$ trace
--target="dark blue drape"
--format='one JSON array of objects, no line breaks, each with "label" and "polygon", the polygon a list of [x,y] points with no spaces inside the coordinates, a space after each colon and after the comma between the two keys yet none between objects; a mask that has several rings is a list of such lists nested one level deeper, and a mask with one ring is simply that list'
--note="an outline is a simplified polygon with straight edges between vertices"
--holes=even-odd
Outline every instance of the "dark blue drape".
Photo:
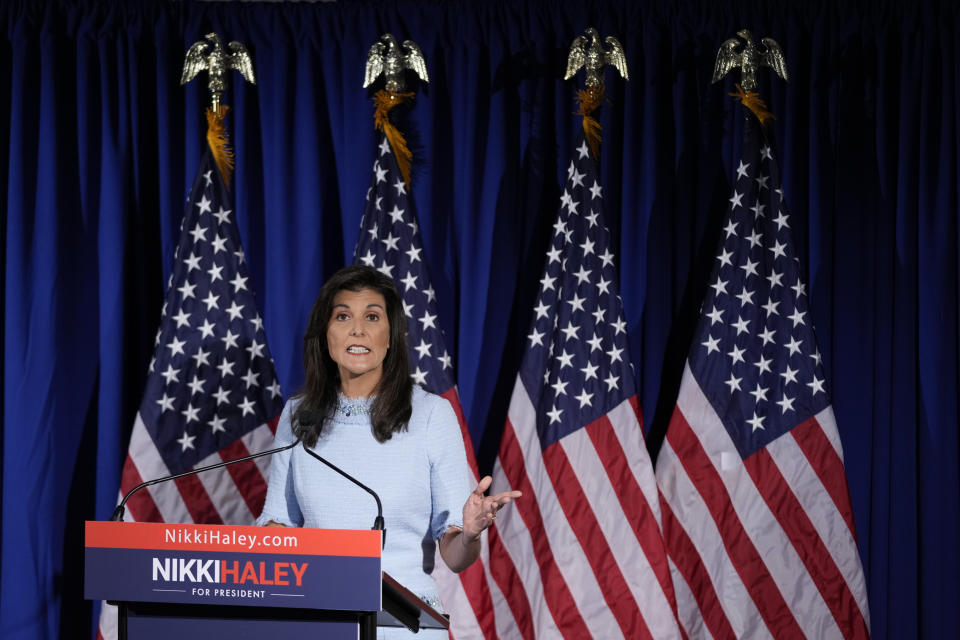
[{"label": "dark blue drape", "polygon": [[310,306],[324,278],[352,256],[374,156],[373,109],[361,84],[367,49],[384,30],[420,43],[432,77],[403,119],[416,155],[413,193],[464,405],[482,470],[492,467],[576,128],[572,83],[561,82],[569,42],[588,25],[619,38],[627,50],[631,81],[608,78],[608,103],[603,109],[602,181],[620,267],[621,288],[650,446],[655,455],[673,405],[729,195],[740,116],[722,84],[709,84],[718,45],[744,26],[782,43],[791,77],[787,85],[761,74],[772,111],[785,192],[810,288],[812,312],[833,395],[869,590],[874,638],[953,637],[960,600],[960,495],[958,425],[958,235],[959,19],[953,3],[697,1],[670,2],[523,0],[310,4],[23,1],[0,3],[0,190],[2,226],[2,552],[0,556],[0,638],[83,638],[93,626],[93,605],[82,600],[82,521],[109,516],[152,347],[183,206],[203,145],[204,79],[179,87],[182,58],[189,45],[211,30],[246,43],[254,59],[258,86],[232,86],[226,101],[237,160],[234,191],[240,230],[279,378],[288,395],[301,384],[300,342]]}]

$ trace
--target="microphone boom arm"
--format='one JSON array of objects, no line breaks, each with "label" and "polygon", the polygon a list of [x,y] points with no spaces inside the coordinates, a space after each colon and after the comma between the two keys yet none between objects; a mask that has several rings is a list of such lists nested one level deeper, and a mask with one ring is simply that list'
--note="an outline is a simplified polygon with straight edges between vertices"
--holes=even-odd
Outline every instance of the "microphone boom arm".
[{"label": "microphone boom arm", "polygon": [[272,449],[242,457],[234,460],[225,461],[199,468],[192,469],[187,471],[143,482],[127,492],[112,514],[110,521],[122,521],[125,512],[124,507],[126,503],[133,494],[146,487],[163,482],[197,474],[202,472],[269,455],[293,448],[302,441],[299,437],[296,441],[289,445]]},{"label": "microphone boom arm", "polygon": [[381,502],[377,494],[371,489],[341,469],[337,467],[307,447],[305,442],[303,448],[309,455],[321,462],[373,496],[376,502],[378,512],[372,529],[382,531],[382,546],[385,546],[386,532]]}]

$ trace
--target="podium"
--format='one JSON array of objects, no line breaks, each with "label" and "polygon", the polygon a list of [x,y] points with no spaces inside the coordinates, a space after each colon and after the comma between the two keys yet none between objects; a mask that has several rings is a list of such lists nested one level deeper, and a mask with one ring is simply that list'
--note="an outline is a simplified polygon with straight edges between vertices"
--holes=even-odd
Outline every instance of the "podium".
[{"label": "podium", "polygon": [[121,640],[152,640],[156,639],[207,640],[211,637],[227,637],[231,640],[282,640],[307,637],[360,640],[375,639],[377,626],[403,626],[415,631],[424,628],[447,628],[447,619],[381,570],[381,531],[278,528],[242,526],[87,521],[85,527],[85,598],[107,600],[119,606],[118,635]]}]

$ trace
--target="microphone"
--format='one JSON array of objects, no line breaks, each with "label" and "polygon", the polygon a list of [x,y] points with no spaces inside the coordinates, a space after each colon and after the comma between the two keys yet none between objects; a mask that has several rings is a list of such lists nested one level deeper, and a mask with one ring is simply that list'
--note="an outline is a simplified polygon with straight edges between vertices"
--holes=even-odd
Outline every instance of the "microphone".
[{"label": "microphone", "polygon": [[385,523],[382,513],[382,505],[377,493],[332,463],[313,451],[304,443],[303,448],[306,453],[324,464],[367,492],[372,495],[376,502],[378,513],[373,524],[372,529],[382,531],[382,547],[385,547],[386,534]]},{"label": "microphone", "polygon": [[222,462],[151,480],[142,483],[136,486],[128,492],[126,494],[111,516],[110,521],[122,521],[124,514],[124,506],[129,499],[137,492],[145,487],[214,469],[227,466],[234,464],[277,453],[282,451],[291,449],[301,442],[300,437],[292,444],[268,450],[236,459]]}]

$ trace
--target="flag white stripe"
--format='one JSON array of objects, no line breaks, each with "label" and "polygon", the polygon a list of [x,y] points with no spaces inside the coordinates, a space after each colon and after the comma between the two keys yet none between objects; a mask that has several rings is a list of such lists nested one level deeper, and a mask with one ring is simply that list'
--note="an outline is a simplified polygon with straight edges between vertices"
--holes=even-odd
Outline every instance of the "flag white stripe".
[{"label": "flag white stripe", "polygon": [[[146,481],[165,476],[170,475],[169,469],[160,457],[153,441],[146,429],[139,411],[136,416],[128,453],[142,480]],[[175,483],[171,481],[149,486],[145,490],[149,492],[165,522],[193,522],[192,517],[186,507]]]},{"label": "flag white stripe", "polygon": [[438,543],[435,550],[434,561],[434,568],[431,574],[437,583],[440,598],[445,611],[451,614],[449,631],[456,640],[471,640],[475,638],[484,638],[471,604],[458,574],[452,572],[447,566],[440,553],[440,547]]},{"label": "flag white stripe", "polygon": [[180,493],[175,481],[168,481],[147,487],[145,490],[149,492],[161,514],[163,522],[192,522],[193,518],[186,506]]},{"label": "flag white stripe", "polygon": [[869,618],[866,608],[866,586],[855,541],[845,520],[815,471],[790,433],[768,445],[767,450],[778,467],[816,530],[854,597],[866,622]]},{"label": "flag white stripe", "polygon": [[98,630],[101,637],[105,640],[111,640],[119,637],[118,628],[118,607],[102,600],[101,605],[101,613],[99,621]]},{"label": "flag white stripe", "polygon": [[642,429],[632,406],[629,400],[625,400],[608,413],[608,417],[622,449],[626,452],[640,452],[640,455],[627,455],[631,470],[637,483],[644,495],[648,505],[655,515],[658,523],[662,523],[659,506],[659,497],[653,468],[648,456]]},{"label": "flag white stripe", "polygon": [[[258,453],[273,447],[274,435],[270,429],[269,425],[266,423],[245,434],[240,438],[249,453]],[[272,456],[266,456],[254,459],[254,462],[259,469],[264,478],[269,478],[269,467]]]},{"label": "flag white stripe", "polygon": [[[851,559],[848,554],[844,554],[844,561],[850,563],[849,567],[843,564],[838,563],[862,614],[868,631],[870,630],[870,624],[868,590],[866,584],[861,562],[857,550],[856,541],[853,539],[852,550],[854,555]],[[834,448],[841,462],[843,461],[843,452],[832,406],[829,406],[818,414],[814,418]],[[827,540],[834,540],[834,538],[823,538]]]},{"label": "flag white stripe", "polygon": [[688,363],[685,368],[677,404],[691,428],[698,438],[706,454],[715,466],[729,496],[733,509],[788,606],[793,612],[797,623],[808,637],[843,637],[831,612],[789,538],[759,492],[722,423],[693,377]]},{"label": "flag white stripe", "polygon": [[585,429],[579,429],[559,441],[566,453],[574,473],[596,518],[609,548],[652,636],[658,638],[679,637],[679,630],[672,616],[657,615],[663,611],[669,611],[671,607],[647,557],[638,542],[630,522],[623,510],[605,469]]},{"label": "flag white stripe", "polygon": [[500,590],[489,571],[486,563],[484,566],[486,578],[494,605],[495,619],[495,632],[500,640],[510,640],[514,638],[522,640],[519,628],[510,610],[505,596]]},{"label": "flag white stripe", "polygon": [[[246,502],[242,497],[242,491],[234,481],[227,468],[221,468],[198,473],[197,477],[205,489],[213,506],[224,524],[247,525],[253,524],[254,518]],[[204,460],[197,463],[198,467],[223,461],[222,455],[215,453]]]},{"label": "flag white stripe", "polygon": [[[687,475],[669,441],[665,440],[658,455],[657,464],[658,475],[664,495],[680,526],[684,528],[704,567],[726,617],[737,637],[756,639],[772,637],[724,547],[722,537],[705,502]],[[681,619],[691,638],[696,637],[691,631],[697,626],[690,618],[700,619],[699,608],[690,609],[680,608]],[[683,586],[678,586],[676,578],[673,584],[678,595]],[[697,525],[696,529],[689,528],[692,523]]]},{"label": "flag white stripe", "polygon": [[[507,601],[504,595],[490,573],[489,562],[490,556],[488,535],[484,532],[480,560],[483,564],[484,572],[494,609],[494,620],[496,633],[501,639],[506,640],[514,637],[520,638],[519,628]],[[501,560],[506,562],[507,558]]]},{"label": "flag white stripe", "polygon": [[682,625],[688,638],[700,640],[714,640],[699,613],[698,606],[694,595],[681,572],[670,559],[669,564],[679,611],[682,617],[685,613],[695,613],[699,615],[688,615],[682,618]]},{"label": "flag white stripe", "polygon": [[512,395],[509,414],[523,457],[527,476],[535,492],[547,539],[557,566],[588,628],[602,638],[622,638],[622,633],[618,622],[605,602],[604,596],[586,556],[561,507],[542,457],[539,438],[534,427],[536,423],[536,412],[518,376]]},{"label": "flag white stripe", "polygon": [[817,422],[820,426],[828,440],[831,444],[841,461],[843,461],[843,452],[835,417],[831,405],[824,409],[814,417]]},{"label": "flag white stripe", "polygon": [[[548,638],[558,638],[562,636],[547,605],[544,590],[530,533],[518,511],[514,509],[506,509],[500,512],[496,525],[503,549],[507,553],[515,568],[519,579],[524,588],[533,619],[533,626],[538,634]],[[497,487],[495,491],[500,492],[512,489],[503,470],[500,459],[496,458],[493,474],[494,482]],[[519,630],[516,635],[520,637]]]}]

